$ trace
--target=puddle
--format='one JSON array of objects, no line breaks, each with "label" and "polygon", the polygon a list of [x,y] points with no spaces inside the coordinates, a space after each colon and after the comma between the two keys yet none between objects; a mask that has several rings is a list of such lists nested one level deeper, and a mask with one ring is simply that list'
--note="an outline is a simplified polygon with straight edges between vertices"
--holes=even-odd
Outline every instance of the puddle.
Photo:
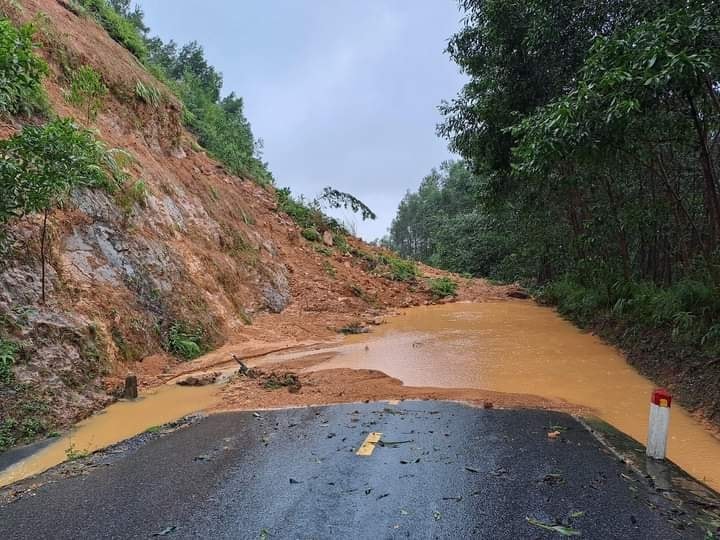
[{"label": "puddle", "polygon": [[217,400],[218,386],[186,387],[174,385],[166,385],[142,394],[139,399],[131,401],[120,401],[108,407],[103,411],[77,424],[71,431],[36,453],[0,472],[0,487],[36,474],[67,460],[67,450],[72,447],[76,452],[90,452],[119,442],[144,431],[149,427],[173,421],[189,414],[203,410],[213,405]]},{"label": "puddle", "polygon": [[[504,392],[524,393],[562,399],[594,409],[602,419],[642,442],[646,441],[650,394],[654,384],[628,365],[620,353],[591,335],[581,332],[550,309],[529,302],[512,301],[475,304],[459,303],[410,309],[403,315],[392,318],[369,334],[349,337],[334,358],[320,365],[317,369],[346,368],[378,369],[413,386],[456,387],[472,387]],[[705,429],[682,408],[674,405],[671,412],[668,457],[694,476],[720,491],[720,440]]]}]

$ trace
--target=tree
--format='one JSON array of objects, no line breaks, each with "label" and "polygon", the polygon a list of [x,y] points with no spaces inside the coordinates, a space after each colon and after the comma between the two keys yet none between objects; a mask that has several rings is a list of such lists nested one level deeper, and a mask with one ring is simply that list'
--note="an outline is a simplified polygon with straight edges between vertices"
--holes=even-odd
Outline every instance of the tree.
[{"label": "tree", "polygon": [[43,126],[25,126],[21,133],[0,142],[0,224],[29,214],[42,212],[43,216],[41,239],[42,303],[45,303],[45,262],[48,212],[52,208],[64,202],[72,190],[78,187],[99,187],[113,189],[116,183],[123,180],[120,169],[111,154],[95,138],[90,131],[79,128],[68,119],[57,119]]}]

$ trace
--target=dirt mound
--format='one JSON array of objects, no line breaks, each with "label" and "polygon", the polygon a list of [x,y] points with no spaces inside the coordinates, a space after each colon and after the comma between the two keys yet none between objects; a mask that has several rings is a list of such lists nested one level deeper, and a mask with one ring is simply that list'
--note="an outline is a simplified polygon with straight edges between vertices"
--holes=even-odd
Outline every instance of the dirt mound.
[{"label": "dirt mound", "polygon": [[[330,369],[299,374],[300,389],[293,392],[286,391],[283,386],[269,388],[257,379],[237,377],[222,392],[222,401],[215,407],[216,411],[239,410],[252,410],[266,408],[391,400],[451,400],[465,402],[488,408],[535,408],[556,410],[577,414],[587,411],[578,406],[558,400],[552,400],[530,395],[504,393],[478,389],[416,387],[404,386],[400,381],[381,372],[371,370]],[[281,379],[286,375],[296,375],[291,372],[274,371],[275,377]]]}]

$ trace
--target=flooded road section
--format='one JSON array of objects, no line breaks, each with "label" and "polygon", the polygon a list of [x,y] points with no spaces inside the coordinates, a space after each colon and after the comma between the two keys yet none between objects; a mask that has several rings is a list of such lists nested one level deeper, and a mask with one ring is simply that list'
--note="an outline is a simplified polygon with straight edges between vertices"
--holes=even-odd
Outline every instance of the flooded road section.
[{"label": "flooded road section", "polygon": [[153,426],[158,426],[179,419],[189,414],[211,407],[217,400],[218,386],[208,386],[196,388],[173,385],[165,385],[142,394],[136,401],[120,401],[111,405],[101,412],[77,424],[72,430],[33,455],[0,472],[0,487],[46,470],[74,456],[80,456],[111,445],[143,432]]},{"label": "flooded road section", "polygon": [[[409,386],[456,388],[473,388],[516,394],[531,394],[555,400],[562,400],[594,410],[599,417],[643,443],[646,439],[650,395],[653,384],[634,370],[619,352],[590,334],[582,333],[551,310],[527,301],[500,301],[484,303],[460,303],[414,308],[378,327],[372,333],[347,337],[340,346],[300,353],[273,354],[250,363],[260,367],[290,360],[296,371],[304,364],[312,370],[343,368],[379,370]],[[156,426],[211,407],[220,401],[220,386],[187,387],[168,384],[145,393],[136,401],[120,401],[77,425],[68,433],[29,457],[0,472],[0,487],[43,471],[71,457],[108,446]],[[720,491],[720,441],[679,406],[672,405],[670,428],[669,457],[694,476]],[[328,353],[315,366],[309,361],[320,352]],[[229,373],[238,368],[232,361],[227,369]]]},{"label": "flooded road section", "polygon": [[[472,387],[504,392],[533,394],[567,401],[594,409],[599,417],[643,443],[646,439],[650,393],[654,385],[628,364],[620,353],[594,336],[581,332],[550,309],[526,301],[505,301],[475,304],[461,303],[415,308],[379,327],[371,334],[351,336],[333,359],[320,365],[316,369],[343,368],[360,368],[380,370],[410,386]],[[669,457],[692,475],[720,490],[720,442],[679,406],[672,406],[670,428]]]}]

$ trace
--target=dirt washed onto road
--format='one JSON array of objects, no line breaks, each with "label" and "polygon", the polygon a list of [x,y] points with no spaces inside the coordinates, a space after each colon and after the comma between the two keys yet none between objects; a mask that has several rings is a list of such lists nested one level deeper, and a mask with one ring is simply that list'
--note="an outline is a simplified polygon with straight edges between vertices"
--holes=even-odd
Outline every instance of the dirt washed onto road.
[{"label": "dirt washed onto road", "polygon": [[266,408],[391,400],[448,400],[465,402],[487,408],[528,408],[547,409],[579,414],[589,410],[561,400],[554,400],[528,394],[505,393],[473,388],[443,388],[404,386],[401,381],[376,370],[356,369],[333,369],[297,374],[281,367],[271,371],[279,381],[284,381],[290,373],[298,377],[301,387],[299,391],[280,387],[269,389],[264,376],[258,380],[245,377],[237,378],[221,391],[221,398],[214,407],[214,411],[243,410]]}]

